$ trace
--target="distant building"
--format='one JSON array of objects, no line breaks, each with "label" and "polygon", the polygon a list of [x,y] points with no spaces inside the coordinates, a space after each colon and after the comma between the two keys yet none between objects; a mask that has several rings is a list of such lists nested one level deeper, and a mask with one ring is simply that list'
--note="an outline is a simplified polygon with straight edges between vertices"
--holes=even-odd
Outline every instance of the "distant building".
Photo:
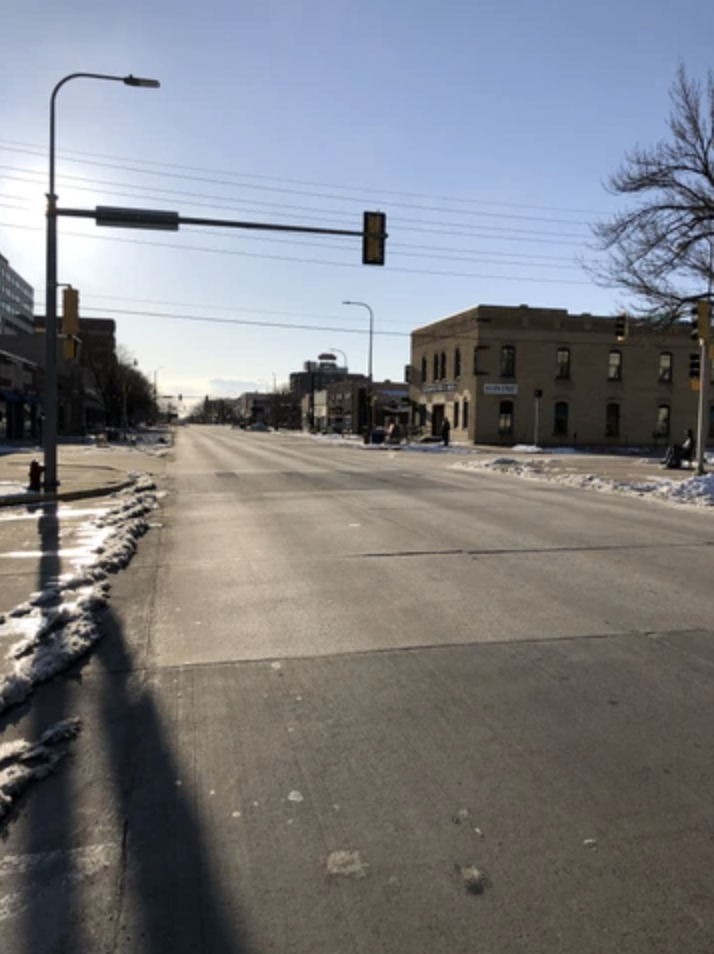
[{"label": "distant building", "polygon": [[[415,423],[427,434],[438,435],[445,417],[451,421],[453,439],[474,443],[510,445],[536,442],[545,446],[572,445],[603,447],[668,443],[696,426],[698,394],[693,390],[689,372],[690,356],[698,353],[698,344],[691,340],[689,326],[681,325],[659,334],[643,323],[629,320],[625,340],[616,338],[616,318],[571,314],[561,309],[481,305],[412,331],[409,376]],[[714,404],[708,407],[710,436],[714,436]]]},{"label": "distant building", "polygon": [[[28,438],[39,439],[40,395],[43,382],[42,368],[36,363],[10,351],[3,350],[0,343],[0,441],[24,439]],[[14,340],[15,335],[0,337],[0,342]]]},{"label": "distant building", "polygon": [[34,292],[32,286],[15,271],[4,256],[0,255],[0,335],[32,334],[34,330]]}]

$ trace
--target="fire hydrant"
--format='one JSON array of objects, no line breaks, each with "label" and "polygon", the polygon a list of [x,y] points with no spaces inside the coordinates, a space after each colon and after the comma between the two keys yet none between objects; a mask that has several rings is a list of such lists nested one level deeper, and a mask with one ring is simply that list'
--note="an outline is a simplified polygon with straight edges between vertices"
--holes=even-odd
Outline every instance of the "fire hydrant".
[{"label": "fire hydrant", "polygon": [[41,491],[41,482],[45,469],[37,460],[33,460],[30,465],[29,474],[29,487],[30,491],[39,492]]}]

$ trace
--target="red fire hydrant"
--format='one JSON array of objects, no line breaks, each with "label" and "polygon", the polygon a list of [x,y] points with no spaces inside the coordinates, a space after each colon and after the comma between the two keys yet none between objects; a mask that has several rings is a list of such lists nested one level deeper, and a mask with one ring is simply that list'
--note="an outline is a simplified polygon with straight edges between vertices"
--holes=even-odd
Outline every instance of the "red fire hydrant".
[{"label": "red fire hydrant", "polygon": [[30,465],[29,474],[29,491],[40,492],[42,488],[41,486],[42,476],[45,470],[45,469],[37,460],[33,460]]}]

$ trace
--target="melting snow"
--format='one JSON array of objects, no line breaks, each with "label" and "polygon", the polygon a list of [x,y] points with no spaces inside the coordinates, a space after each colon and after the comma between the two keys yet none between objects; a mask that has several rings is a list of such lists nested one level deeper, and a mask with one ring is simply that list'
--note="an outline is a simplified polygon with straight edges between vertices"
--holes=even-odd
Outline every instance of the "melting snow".
[{"label": "melting snow", "polygon": [[67,753],[67,746],[63,744],[76,737],[80,728],[79,719],[68,719],[55,724],[42,734],[38,742],[32,743],[22,740],[11,742],[0,746],[0,820],[9,811],[15,801],[33,781],[44,778],[53,771],[58,763]]},{"label": "melting snow", "polygon": [[573,487],[591,489],[601,492],[635,496],[697,506],[714,506],[714,474],[690,477],[680,481],[663,478],[638,481],[617,480],[590,474],[575,474],[554,470],[555,461],[521,461],[505,456],[486,461],[471,461],[452,465],[465,470],[494,470],[528,479],[558,483]]},{"label": "melting snow", "polygon": [[149,529],[146,517],[156,506],[155,485],[149,478],[141,478],[130,488],[113,496],[114,505],[102,511],[82,529],[83,551],[71,562],[76,572],[65,574],[31,597],[29,601],[14,608],[5,618],[0,616],[0,639],[5,643],[17,637],[6,654],[10,670],[0,674],[0,713],[24,701],[36,685],[50,679],[88,652],[100,637],[94,615],[106,605],[110,586],[107,576],[128,565],[136,550],[139,538]]}]

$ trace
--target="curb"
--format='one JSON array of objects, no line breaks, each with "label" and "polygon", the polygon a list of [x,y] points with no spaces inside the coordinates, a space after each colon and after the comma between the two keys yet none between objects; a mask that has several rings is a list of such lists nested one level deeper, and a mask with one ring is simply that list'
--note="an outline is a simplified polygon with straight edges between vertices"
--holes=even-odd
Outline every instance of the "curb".
[{"label": "curb", "polygon": [[0,497],[0,508],[23,505],[32,505],[63,501],[69,501],[102,496],[107,496],[130,487],[136,482],[133,478],[110,486],[72,491],[61,491],[53,493],[34,493],[30,492],[20,495],[9,495]]}]

